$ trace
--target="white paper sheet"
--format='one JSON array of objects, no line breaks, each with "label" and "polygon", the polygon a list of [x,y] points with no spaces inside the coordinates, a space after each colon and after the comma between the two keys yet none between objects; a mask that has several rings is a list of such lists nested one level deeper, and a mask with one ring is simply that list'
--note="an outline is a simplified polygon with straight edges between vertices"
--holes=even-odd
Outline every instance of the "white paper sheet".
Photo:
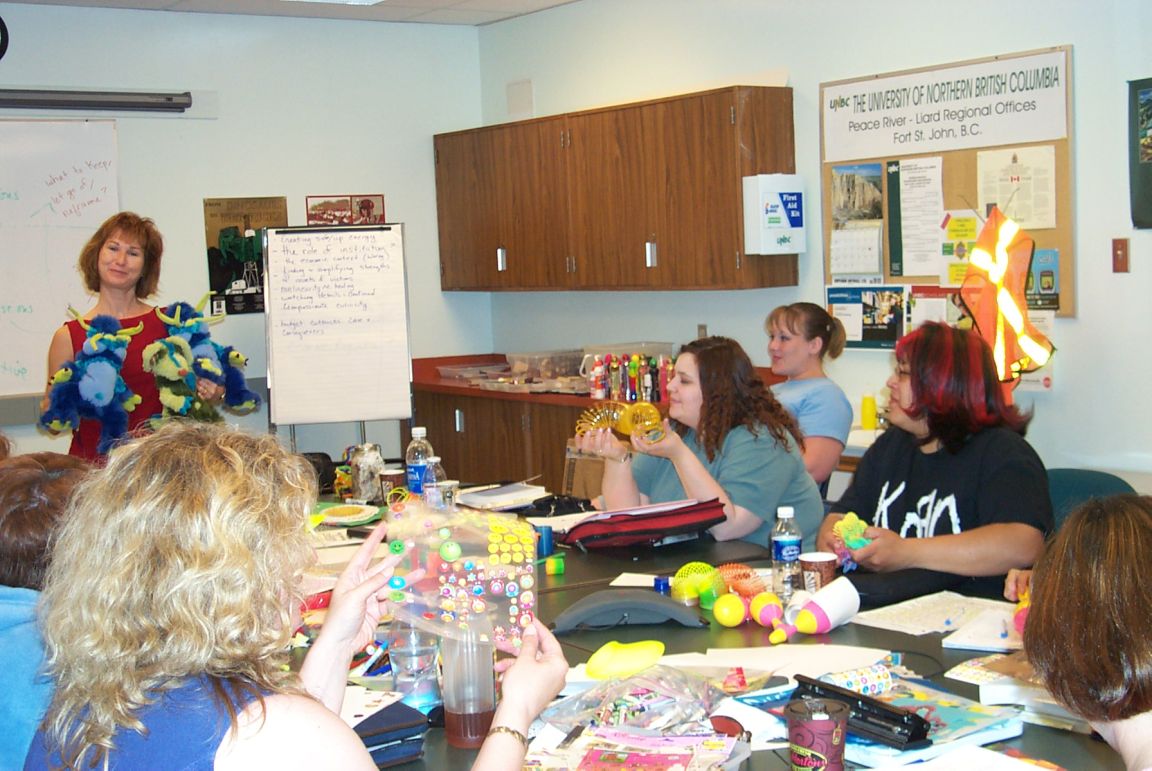
[{"label": "white paper sheet", "polygon": [[1001,150],[988,150],[977,153],[978,196],[978,211],[986,211],[989,204],[997,204],[1003,212],[1025,230],[1049,229],[1056,227],[1056,173],[1055,150],[1053,144],[1031,147],[1018,147]]},{"label": "white paper sheet", "polygon": [[831,645],[784,644],[775,646],[740,648],[711,648],[706,651],[706,664],[710,666],[739,666],[749,669],[765,671],[792,678],[799,673],[816,679],[828,673],[863,668],[875,664],[889,654],[890,650],[853,646]]},{"label": "white paper sheet", "polygon": [[939,592],[886,607],[860,612],[852,619],[854,623],[916,635],[937,632],[949,632],[957,630],[984,610],[1002,607],[1004,603],[996,600],[968,597],[952,592]]},{"label": "white paper sheet", "polygon": [[616,577],[609,585],[612,587],[630,587],[653,588],[656,575],[652,574],[633,573],[625,572]]},{"label": "white paper sheet", "polygon": [[1023,649],[1022,637],[1016,630],[1013,619],[1015,607],[1012,603],[999,603],[1002,607],[986,609],[956,631],[943,639],[942,646],[948,648],[998,652]]},{"label": "white paper sheet", "polygon": [[881,274],[881,259],[882,253],[881,242],[882,222],[866,222],[857,227],[850,227],[835,229],[831,232],[830,247],[830,273],[835,274]]},{"label": "white paper sheet", "polygon": [[[960,745],[936,758],[916,764],[914,768],[918,771],[970,771],[975,768],[984,771],[1036,771],[1037,766],[995,751],[973,745]],[[880,766],[876,768],[908,768],[905,764]]]},{"label": "white paper sheet", "polygon": [[900,187],[901,235],[904,275],[938,275],[941,269],[941,235],[940,224],[943,218],[942,161],[941,157],[929,157],[899,160]]}]

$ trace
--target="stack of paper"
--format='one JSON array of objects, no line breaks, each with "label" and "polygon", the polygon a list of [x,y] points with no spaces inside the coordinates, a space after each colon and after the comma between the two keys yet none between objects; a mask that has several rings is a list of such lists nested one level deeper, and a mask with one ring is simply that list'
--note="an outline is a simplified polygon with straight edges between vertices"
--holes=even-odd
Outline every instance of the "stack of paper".
[{"label": "stack of paper", "polygon": [[504,510],[529,505],[534,501],[549,494],[545,487],[523,483],[514,483],[492,487],[471,488],[460,491],[456,500],[461,504],[472,508],[484,510]]},{"label": "stack of paper", "polygon": [[993,705],[1006,704],[1021,705],[1024,709],[1021,717],[1026,722],[1089,734],[1092,730],[1087,721],[1069,712],[1056,702],[1040,681],[1023,653],[1016,653],[1011,655],[995,654],[970,660],[954,667],[946,673],[946,677],[978,686],[980,703]]}]

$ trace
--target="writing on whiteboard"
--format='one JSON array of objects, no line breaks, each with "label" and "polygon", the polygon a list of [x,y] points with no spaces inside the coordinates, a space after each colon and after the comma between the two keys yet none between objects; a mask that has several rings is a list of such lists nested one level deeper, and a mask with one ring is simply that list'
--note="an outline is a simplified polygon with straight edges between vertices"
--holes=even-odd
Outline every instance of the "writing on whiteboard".
[{"label": "writing on whiteboard", "polygon": [[116,122],[111,120],[0,120],[0,250],[5,256],[0,284],[0,395],[23,395],[42,392],[47,377],[45,352],[54,333],[68,318],[67,307],[88,308],[93,303],[77,273],[76,262],[80,251],[99,224],[118,210]]},{"label": "writing on whiteboard", "polygon": [[[74,162],[67,167],[57,167],[43,174],[42,185],[45,190],[50,211],[66,220],[79,217],[84,210],[94,206],[98,207],[107,202],[110,189],[107,178],[114,164],[109,158],[102,159],[86,159]],[[34,215],[46,210],[42,208],[35,211]]]}]

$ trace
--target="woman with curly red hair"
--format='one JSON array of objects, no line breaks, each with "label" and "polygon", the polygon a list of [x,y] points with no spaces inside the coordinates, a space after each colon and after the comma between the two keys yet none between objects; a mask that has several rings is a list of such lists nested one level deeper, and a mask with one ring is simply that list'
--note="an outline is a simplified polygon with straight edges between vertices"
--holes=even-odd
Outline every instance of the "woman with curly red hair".
[{"label": "woman with curly red hair", "polygon": [[707,336],[683,346],[676,360],[674,377],[668,385],[669,411],[663,438],[653,442],[639,433],[631,436],[631,449],[606,430],[593,431],[576,438],[580,450],[606,458],[602,487],[605,507],[611,509],[690,498],[705,500],[718,498],[724,503],[726,520],[709,531],[718,540],[742,539],[767,546],[778,506],[792,506],[807,549],[811,547],[824,510],[820,495],[804,464],[802,437],[794,420],[760,379],[745,351],[733,339]]},{"label": "woman with curly red hair", "polygon": [[998,598],[1008,569],[1030,566],[1042,550],[1045,534],[1054,526],[1045,467],[1023,436],[1029,417],[1005,401],[988,344],[974,331],[957,329],[941,323],[927,323],[897,341],[895,371],[888,381],[890,429],[878,438],[861,459],[850,486],[820,527],[819,548],[843,553],[844,545],[832,526],[851,510],[870,524],[863,536],[872,542],[850,552],[853,560],[872,573],[886,574],[880,579],[867,575],[853,579],[867,604],[881,604],[944,589]]}]

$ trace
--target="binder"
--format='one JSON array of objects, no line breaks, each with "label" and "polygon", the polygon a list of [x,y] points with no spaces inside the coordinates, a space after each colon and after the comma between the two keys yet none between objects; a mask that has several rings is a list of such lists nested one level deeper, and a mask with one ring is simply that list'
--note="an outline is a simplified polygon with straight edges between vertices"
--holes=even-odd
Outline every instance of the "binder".
[{"label": "binder", "polygon": [[383,768],[411,761],[422,757],[425,733],[428,727],[427,717],[418,710],[405,703],[397,701],[371,715],[356,725],[354,729],[367,748],[378,768]]}]

